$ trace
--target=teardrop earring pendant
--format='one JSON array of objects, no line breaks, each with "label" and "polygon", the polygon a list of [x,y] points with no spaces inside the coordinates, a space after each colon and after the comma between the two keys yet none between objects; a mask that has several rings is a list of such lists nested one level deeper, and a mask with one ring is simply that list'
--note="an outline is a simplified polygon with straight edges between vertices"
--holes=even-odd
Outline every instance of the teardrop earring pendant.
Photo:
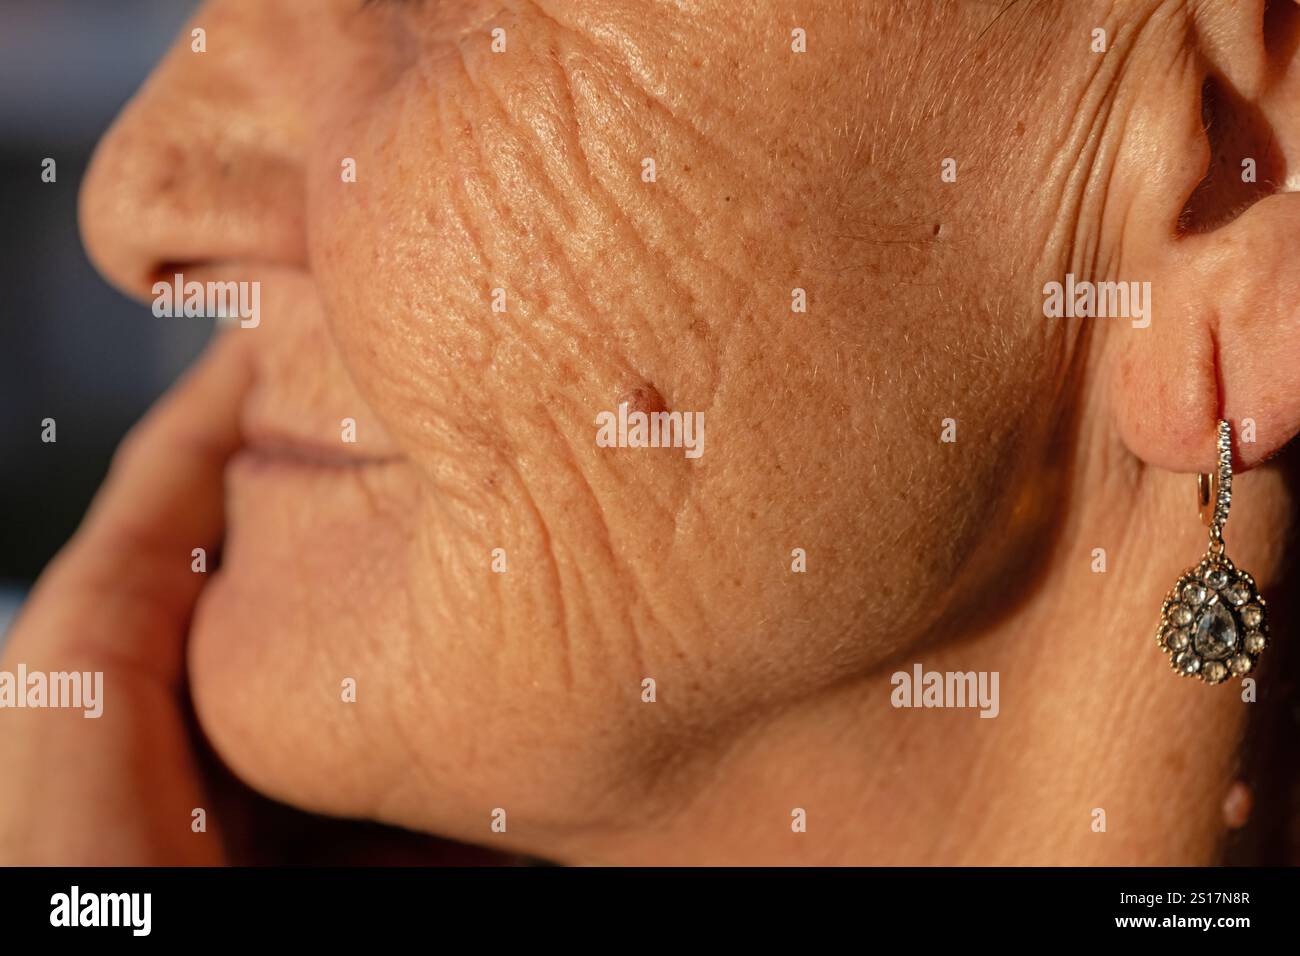
[{"label": "teardrop earring pendant", "polygon": [[1174,671],[1216,685],[1231,676],[1242,677],[1252,672],[1268,642],[1266,606],[1250,573],[1238,569],[1226,555],[1223,533],[1231,502],[1232,472],[1231,428],[1227,421],[1217,423],[1217,468],[1214,476],[1198,475],[1197,484],[1201,515],[1209,530],[1208,549],[1199,564],[1185,571],[1164,600],[1157,637],[1159,645],[1169,654]]}]

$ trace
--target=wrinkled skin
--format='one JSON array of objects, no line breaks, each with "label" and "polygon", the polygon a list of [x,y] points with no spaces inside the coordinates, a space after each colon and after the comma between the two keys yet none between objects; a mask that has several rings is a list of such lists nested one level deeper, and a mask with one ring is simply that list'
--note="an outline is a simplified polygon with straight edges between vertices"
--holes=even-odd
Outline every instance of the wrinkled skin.
[{"label": "wrinkled skin", "polygon": [[[263,281],[262,325],[228,331],[224,361],[249,369],[250,387],[233,398],[247,449],[225,470],[225,554],[201,593],[188,644],[188,679],[203,730],[232,770],[259,791],[312,811],[367,818],[570,862],[1209,863],[1246,710],[1237,691],[1173,679],[1150,637],[1164,590],[1205,548],[1187,473],[1210,468],[1216,417],[1255,420],[1259,439],[1238,449],[1239,468],[1254,468],[1282,447],[1300,426],[1296,197],[1220,189],[1245,155],[1265,156],[1259,128],[1231,112],[1217,138],[1202,128],[1202,83],[1213,74],[1272,132],[1268,169],[1282,175],[1300,159],[1294,7],[1264,17],[1262,4],[893,2],[816,4],[615,0],[411,4],[212,0],[197,15],[209,52],[192,54],[187,33],[105,139],[82,193],[86,246],[109,280],[146,299],[157,274]],[[705,455],[596,447],[594,416],[626,400],[706,414]],[[1269,586],[1291,501],[1268,466],[1240,480],[1229,540],[1234,558]],[[1156,321],[1044,319],[1041,287],[1065,274],[1153,282]],[[1001,672],[1000,716],[890,708],[891,672],[925,668]],[[350,461],[311,467],[281,454],[284,441],[335,448]],[[792,808],[808,810],[808,833],[791,833]],[[793,27],[808,30],[808,53],[791,53]],[[1089,49],[1096,26],[1109,31],[1105,57]],[[342,419],[357,421],[357,444],[340,443]],[[791,313],[793,288],[807,289],[807,313]],[[507,833],[489,830],[494,808],[508,811]],[[1182,792],[1177,827],[1161,801]],[[491,52],[493,27],[506,29],[506,53]],[[343,158],[356,159],[357,183],[341,181]],[[807,552],[807,573],[791,573],[794,548]],[[339,700],[344,679],[356,680],[357,703]],[[957,182],[940,178],[944,158],[957,159]]]}]

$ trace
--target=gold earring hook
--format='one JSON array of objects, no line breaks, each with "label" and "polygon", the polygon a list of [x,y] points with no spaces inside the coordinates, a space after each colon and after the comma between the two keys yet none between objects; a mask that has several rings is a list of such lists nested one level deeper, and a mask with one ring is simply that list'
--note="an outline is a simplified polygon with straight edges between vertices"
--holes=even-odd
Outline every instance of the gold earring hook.
[{"label": "gold earring hook", "polygon": [[1222,534],[1228,515],[1231,499],[1232,475],[1231,424],[1225,420],[1219,420],[1216,432],[1216,450],[1217,466],[1215,472],[1208,474],[1200,473],[1197,477],[1197,488],[1198,506],[1201,518],[1209,530],[1210,548],[1211,553],[1222,554],[1224,549]]},{"label": "gold earring hook", "polygon": [[1213,524],[1214,510],[1212,505],[1217,493],[1217,475],[1199,473],[1197,479],[1198,505],[1200,516],[1204,524],[1208,527]]}]

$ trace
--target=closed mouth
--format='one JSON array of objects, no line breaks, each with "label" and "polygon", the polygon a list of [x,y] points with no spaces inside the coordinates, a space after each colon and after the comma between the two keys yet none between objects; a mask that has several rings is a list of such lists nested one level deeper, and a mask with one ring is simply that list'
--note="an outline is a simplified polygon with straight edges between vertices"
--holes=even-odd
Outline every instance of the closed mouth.
[{"label": "closed mouth", "polygon": [[393,463],[402,460],[397,456],[370,456],[342,453],[337,450],[307,443],[278,441],[246,443],[237,453],[236,458],[252,464],[279,465],[309,469],[328,469],[339,470],[354,469]]},{"label": "closed mouth", "polygon": [[395,454],[369,454],[351,444],[341,441],[336,445],[323,443],[316,439],[306,439],[288,432],[260,427],[245,430],[243,445],[235,456],[239,462],[252,466],[275,466],[317,470],[349,470],[395,463],[403,459]]}]

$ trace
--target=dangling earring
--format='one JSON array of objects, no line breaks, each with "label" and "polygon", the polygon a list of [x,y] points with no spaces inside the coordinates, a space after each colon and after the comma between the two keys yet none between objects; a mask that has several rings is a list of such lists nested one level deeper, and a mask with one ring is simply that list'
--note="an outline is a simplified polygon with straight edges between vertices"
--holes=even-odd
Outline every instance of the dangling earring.
[{"label": "dangling earring", "polygon": [[1250,574],[1237,569],[1226,555],[1222,532],[1230,507],[1232,472],[1231,427],[1227,421],[1218,422],[1216,475],[1197,475],[1198,495],[1202,518],[1209,527],[1209,543],[1206,554],[1197,566],[1187,569],[1164,600],[1157,643],[1171,655],[1172,666],[1178,673],[1217,685],[1230,675],[1240,677],[1252,672],[1267,642],[1266,607]]}]

